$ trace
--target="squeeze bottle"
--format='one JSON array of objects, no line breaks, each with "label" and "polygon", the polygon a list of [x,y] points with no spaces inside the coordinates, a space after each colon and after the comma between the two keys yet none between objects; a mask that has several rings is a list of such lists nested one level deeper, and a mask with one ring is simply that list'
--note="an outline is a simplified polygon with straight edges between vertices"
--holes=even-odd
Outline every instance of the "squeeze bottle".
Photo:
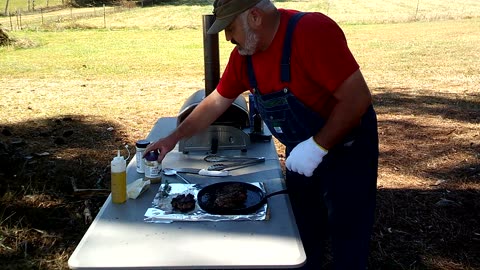
[{"label": "squeeze bottle", "polygon": [[113,203],[123,203],[127,200],[126,175],[126,160],[120,154],[120,150],[118,150],[117,156],[112,159],[111,164],[111,194]]}]

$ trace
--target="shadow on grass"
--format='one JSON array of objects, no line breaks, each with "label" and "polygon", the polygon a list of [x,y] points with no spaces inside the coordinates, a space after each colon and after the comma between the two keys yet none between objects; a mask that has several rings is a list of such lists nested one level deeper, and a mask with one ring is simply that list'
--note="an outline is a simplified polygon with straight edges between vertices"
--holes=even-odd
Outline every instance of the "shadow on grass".
[{"label": "shadow on grass", "polygon": [[[46,192],[60,192],[68,194],[72,191],[71,178],[75,178],[78,185],[82,186],[99,187],[108,184],[105,173],[109,173],[108,166],[111,158],[115,153],[115,149],[124,149],[121,141],[122,134],[118,132],[114,124],[94,119],[86,119],[81,116],[65,116],[52,119],[38,119],[17,124],[13,126],[0,126],[1,131],[0,140],[0,176],[17,178],[17,180],[8,182],[9,186],[1,185],[0,194],[4,194],[7,188],[21,185],[32,190]],[[21,183],[18,179],[28,179],[28,183]]]},{"label": "shadow on grass", "polygon": [[[480,94],[466,95],[460,95],[456,94],[448,95],[414,95],[398,92],[404,90],[408,91],[412,89],[395,89],[395,92],[388,92],[390,89],[376,89],[382,91],[374,96],[376,109],[380,112],[389,113],[397,113],[406,115],[427,116],[440,116],[445,119],[461,122],[476,124],[480,124]],[[425,90],[424,93],[432,93],[432,90]]]},{"label": "shadow on grass", "polygon": [[61,263],[60,269],[67,269],[67,261],[57,262],[59,254],[71,254],[88,227],[89,223],[85,214],[88,209],[94,218],[106,198],[105,192],[79,197],[74,193],[74,185],[78,188],[104,190],[109,190],[110,180],[110,160],[114,155],[115,149],[123,149],[122,135],[113,124],[97,119],[88,119],[81,116],[63,116],[59,117],[29,121],[8,126],[0,126],[0,269],[58,269],[59,265],[51,265]]},{"label": "shadow on grass", "polygon": [[[480,121],[480,95],[427,95],[411,94],[409,89],[374,89],[380,92],[374,95],[375,106],[379,118],[380,156],[380,170],[392,171],[394,176],[398,175],[407,181],[411,178],[427,179],[423,189],[390,189],[379,187],[377,195],[378,206],[370,259],[372,269],[480,269],[480,191],[477,186],[480,182],[480,136],[477,128]],[[430,89],[425,93],[433,93]]]},{"label": "shadow on grass", "polygon": [[480,191],[472,189],[462,190],[451,190],[439,188],[434,190],[388,189],[379,189],[377,195],[377,212],[370,257],[370,269],[480,269]]},{"label": "shadow on grass", "polygon": [[[447,96],[415,95],[397,92],[387,93],[383,92],[374,96],[376,110],[379,117],[379,127],[380,143],[384,145],[384,149],[380,154],[380,164],[402,170],[404,174],[418,176],[430,179],[434,182],[440,180],[446,180],[459,183],[480,183],[480,136],[476,127],[480,122],[480,95],[469,95],[464,96],[456,95]],[[382,115],[389,115],[389,117],[382,117]]]}]

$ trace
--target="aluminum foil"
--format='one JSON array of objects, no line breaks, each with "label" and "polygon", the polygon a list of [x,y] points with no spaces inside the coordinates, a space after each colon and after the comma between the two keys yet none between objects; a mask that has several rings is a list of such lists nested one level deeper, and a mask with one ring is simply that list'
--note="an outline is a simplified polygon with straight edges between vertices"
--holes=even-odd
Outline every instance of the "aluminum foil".
[{"label": "aluminum foil", "polygon": [[[195,204],[195,208],[189,212],[183,213],[172,209],[171,200],[178,195],[192,193],[197,202],[197,195],[199,191],[203,186],[195,184],[170,183],[171,189],[166,197],[162,191],[166,184],[161,184],[158,191],[155,196],[151,207],[146,210],[144,221],[150,223],[170,223],[176,221],[245,221],[243,220],[252,221],[259,221],[267,219],[268,205],[267,203],[254,213],[246,215],[218,215],[210,214],[201,209],[197,203]],[[260,188],[265,192],[264,184],[260,182],[253,182],[252,184]]]}]

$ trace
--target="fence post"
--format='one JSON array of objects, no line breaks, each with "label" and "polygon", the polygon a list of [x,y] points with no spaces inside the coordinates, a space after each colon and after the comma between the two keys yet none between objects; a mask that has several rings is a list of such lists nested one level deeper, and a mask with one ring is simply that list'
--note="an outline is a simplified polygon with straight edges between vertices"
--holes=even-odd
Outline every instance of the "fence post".
[{"label": "fence post", "polygon": [[13,30],[12,15],[12,14],[13,13],[9,12],[10,22],[10,28],[12,32]]},{"label": "fence post", "polygon": [[419,7],[419,1],[421,0],[417,0],[417,3],[415,16],[415,20],[417,20],[418,9]]},{"label": "fence post", "polygon": [[21,15],[21,10],[17,10],[17,29],[22,30],[22,26]]},{"label": "fence post", "polygon": [[104,13],[103,11],[104,15],[104,28],[106,29],[107,28],[106,25],[106,11],[105,4],[103,4],[103,9]]},{"label": "fence post", "polygon": [[7,16],[8,8],[9,4],[9,0],[6,0],[5,13],[4,12],[5,16]]}]

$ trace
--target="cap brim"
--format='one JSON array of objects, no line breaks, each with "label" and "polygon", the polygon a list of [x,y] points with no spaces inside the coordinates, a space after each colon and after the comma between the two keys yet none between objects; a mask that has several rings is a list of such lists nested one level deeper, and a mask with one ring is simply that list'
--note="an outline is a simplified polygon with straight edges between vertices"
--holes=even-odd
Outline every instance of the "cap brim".
[{"label": "cap brim", "polygon": [[207,34],[216,34],[220,32],[226,28],[226,27],[232,23],[236,16],[233,16],[229,17],[221,19],[215,19],[214,23],[212,25],[207,32]]}]

